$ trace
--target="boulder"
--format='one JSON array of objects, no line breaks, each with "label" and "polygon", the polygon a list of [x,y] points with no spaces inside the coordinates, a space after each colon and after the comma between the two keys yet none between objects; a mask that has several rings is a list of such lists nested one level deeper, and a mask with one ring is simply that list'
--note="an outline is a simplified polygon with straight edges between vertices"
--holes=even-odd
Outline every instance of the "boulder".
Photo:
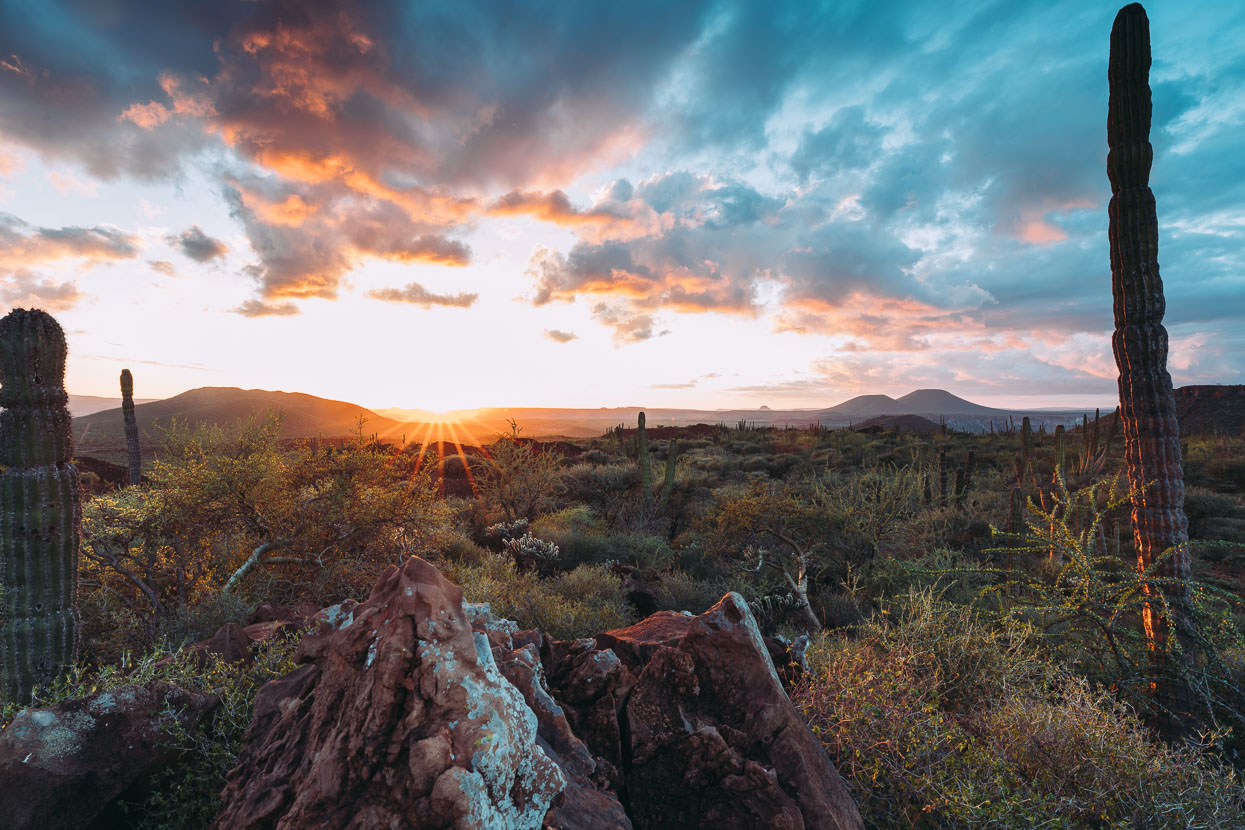
[{"label": "boulder", "polygon": [[315,603],[304,602],[296,606],[290,606],[277,603],[263,602],[247,617],[247,625],[253,625],[258,623],[279,622],[287,622],[301,625],[314,616],[321,610]]},{"label": "boulder", "polygon": [[149,686],[126,686],[48,707],[23,709],[0,735],[0,796],[6,829],[15,830],[59,830],[114,826],[106,815],[108,805],[125,792],[142,786],[153,774],[175,761],[182,751],[169,736],[194,730],[202,718],[219,704],[217,697],[190,692],[160,681]]},{"label": "boulder", "polygon": [[411,827],[516,830],[541,827],[554,798],[567,786],[564,774],[537,743],[538,719],[518,690],[500,675],[485,634],[473,632],[463,608],[461,590],[443,578],[428,562],[412,556],[401,568],[389,567],[363,604],[319,621],[319,631],[305,636],[298,652],[302,667],[261,689],[237,765],[230,771],[222,797],[225,805],[214,826],[220,830],[320,830]]},{"label": "boulder", "polygon": [[595,638],[598,648],[612,650],[627,666],[633,673],[638,674],[660,647],[676,647],[686,634],[695,618],[689,612],[659,611],[631,626],[599,634]]},{"label": "boulder", "polygon": [[563,709],[550,695],[543,674],[539,651],[535,645],[529,644],[506,653],[501,649],[495,649],[494,654],[503,676],[522,693],[527,704],[538,719],[538,745],[560,768],[567,782],[564,792],[557,797],[544,820],[544,830],[632,830],[632,825],[612,785],[617,776],[617,770],[602,758],[594,756],[572,730]]},{"label": "boulder", "polygon": [[765,643],[744,600],[733,592],[700,616],[661,611],[634,625],[574,642],[545,641],[540,652],[554,699],[564,708],[572,728],[594,754],[617,765],[617,777],[611,782],[636,829],[654,828],[774,828],[840,830],[864,827],[846,785],[786,694],[770,655],[771,649],[790,662],[792,652],[780,642]]},{"label": "boulder", "polygon": [[625,772],[633,822],[640,828],[776,828],[834,830],[864,827],[844,781],[785,693],[748,606],[741,596],[731,592],[712,608],[692,620],[677,647],[659,646],[643,669],[626,705],[630,753]]}]

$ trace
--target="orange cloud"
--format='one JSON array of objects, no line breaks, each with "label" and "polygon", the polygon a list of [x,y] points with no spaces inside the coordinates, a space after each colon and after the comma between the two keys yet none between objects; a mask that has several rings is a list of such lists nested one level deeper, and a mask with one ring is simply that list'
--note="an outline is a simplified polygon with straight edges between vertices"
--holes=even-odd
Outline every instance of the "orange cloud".
[{"label": "orange cloud", "polygon": [[1032,245],[1046,245],[1066,240],[1069,236],[1064,230],[1050,221],[1048,217],[1053,213],[1066,214],[1075,209],[1092,209],[1097,205],[1091,200],[1084,197],[1053,202],[1048,201],[1038,206],[1033,206],[1021,211],[1020,217],[1011,230],[1017,239]]},{"label": "orange cloud", "polygon": [[540,220],[576,229],[577,236],[588,242],[598,244],[608,241],[624,241],[642,238],[670,230],[676,223],[672,214],[660,214],[642,200],[634,200],[581,210],[574,207],[565,193],[560,190],[546,192],[515,189],[494,201],[487,209],[487,214],[495,216],[515,216],[528,215]]},{"label": "orange cloud", "polygon": [[255,191],[239,188],[243,204],[266,224],[293,227],[298,227],[317,210],[317,206],[307,202],[300,194],[291,194],[281,201],[270,201]]}]

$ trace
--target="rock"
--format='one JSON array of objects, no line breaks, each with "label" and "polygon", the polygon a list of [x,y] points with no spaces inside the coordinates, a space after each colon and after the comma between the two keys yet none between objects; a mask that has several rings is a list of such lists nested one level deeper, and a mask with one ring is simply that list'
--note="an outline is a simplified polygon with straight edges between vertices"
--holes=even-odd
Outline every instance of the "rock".
[{"label": "rock", "polygon": [[[169,742],[174,730],[192,732],[203,717],[220,703],[216,696],[193,693],[160,681],[148,687],[128,686],[43,708],[31,708],[21,711],[0,735],[0,801],[7,830],[65,830],[88,827],[105,813],[107,806],[126,791],[143,785],[151,775],[176,760],[182,750]],[[98,826],[111,826],[106,818]]]},{"label": "rock", "polygon": [[265,602],[257,606],[247,619],[247,625],[271,622],[288,622],[298,624],[304,623],[318,613],[320,609],[316,604],[307,602],[294,606],[289,606],[269,602]]},{"label": "rock", "polygon": [[[638,828],[776,828],[834,830],[864,827],[853,800],[821,746],[785,694],[747,604],[733,592],[703,614],[691,620],[677,646],[656,645],[626,704],[629,752],[624,770],[632,818]],[[635,651],[644,652],[659,637],[609,632],[616,642],[630,641]],[[670,619],[653,626],[650,635],[672,627]]]},{"label": "rock", "polygon": [[[188,645],[185,649],[193,654],[201,665],[210,662],[210,658],[218,658],[228,663],[244,661],[249,662],[254,658],[254,647],[279,635],[292,636],[301,630],[301,624],[282,620],[255,623],[242,627],[235,623],[226,623],[211,638]],[[156,665],[167,665],[177,658],[171,654],[160,659]]]},{"label": "rock", "polygon": [[202,653],[218,657],[228,663],[243,661],[249,662],[252,658],[251,647],[252,641],[243,627],[235,623],[228,623],[220,628],[212,638],[208,640],[204,646]]},{"label": "rock", "polygon": [[676,647],[686,634],[695,618],[685,612],[659,611],[630,627],[608,631],[595,637],[598,647],[612,650],[628,667],[633,673],[638,674],[657,650],[662,647]]},{"label": "rock", "polygon": [[459,590],[426,561],[412,556],[401,568],[391,567],[382,576],[365,602],[350,610],[316,614],[319,632],[305,636],[297,656],[305,665],[261,689],[237,765],[230,772],[222,795],[225,805],[214,826],[220,830],[307,830],[353,828],[540,828],[552,802],[567,784],[563,773],[537,743],[538,720],[518,690],[500,675],[485,636],[470,629]]},{"label": "rock", "polygon": [[538,744],[557,764],[567,780],[566,790],[555,800],[544,821],[545,830],[632,830],[632,824],[611,785],[618,772],[603,759],[595,757],[572,730],[562,707],[550,696],[543,674],[539,651],[535,645],[528,644],[506,654],[500,648],[493,652],[503,676],[522,693],[528,706],[536,715],[538,723]]},{"label": "rock", "polygon": [[564,708],[569,724],[594,754],[618,767],[611,784],[636,828],[712,828],[716,830],[759,828],[838,830],[864,827],[846,786],[784,691],[770,656],[771,649],[794,672],[804,646],[764,641],[744,600],[736,594],[731,594],[700,616],[661,611],[634,625],[573,642],[543,641],[541,655],[553,698]]},{"label": "rock", "polygon": [[622,726],[626,699],[636,682],[635,676],[611,649],[597,649],[597,641],[590,638],[567,642],[553,641],[545,637],[541,649],[542,663],[546,669],[549,686],[562,707],[575,734],[586,743],[592,753],[610,765],[610,786],[625,796],[625,785],[618,771],[622,766],[624,754]]}]

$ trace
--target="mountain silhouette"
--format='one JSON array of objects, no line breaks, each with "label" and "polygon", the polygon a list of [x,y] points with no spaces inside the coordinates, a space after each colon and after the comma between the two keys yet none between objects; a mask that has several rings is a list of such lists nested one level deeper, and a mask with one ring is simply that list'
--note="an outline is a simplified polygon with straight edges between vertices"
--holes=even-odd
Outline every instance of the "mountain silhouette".
[{"label": "mountain silhouette", "polygon": [[[368,436],[375,434],[379,439],[394,441],[411,432],[411,425],[386,418],[356,404],[320,398],[308,394],[227,387],[205,387],[190,390],[170,398],[136,405],[135,412],[145,455],[153,450],[159,438],[159,429],[167,426],[175,418],[192,423],[231,425],[257,413],[283,412],[282,433],[283,438],[338,438],[353,435],[358,428],[360,415],[364,418],[363,433]],[[73,419],[77,454],[110,460],[124,457],[125,445],[122,411],[117,407]]]}]

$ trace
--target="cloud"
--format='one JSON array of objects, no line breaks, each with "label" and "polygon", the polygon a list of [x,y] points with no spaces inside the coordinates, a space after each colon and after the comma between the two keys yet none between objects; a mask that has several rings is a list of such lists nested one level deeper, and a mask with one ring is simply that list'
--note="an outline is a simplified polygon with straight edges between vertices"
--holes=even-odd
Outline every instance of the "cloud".
[{"label": "cloud", "polygon": [[172,262],[165,260],[149,260],[148,263],[152,269],[166,276],[173,277],[179,276]]},{"label": "cloud", "polygon": [[666,389],[670,390],[695,388],[699,384],[697,380],[694,379],[689,381],[680,383],[651,384],[649,388],[654,389]]},{"label": "cloud", "polygon": [[[333,185],[289,185],[270,178],[249,177],[230,179],[222,190],[234,216],[242,221],[251,246],[260,260],[245,270],[255,279],[262,299],[315,297],[334,299],[344,276],[367,257],[406,263],[422,262],[449,265],[463,265],[470,261],[470,250],[464,243],[445,237],[441,223],[414,221],[406,209],[387,200],[359,199]],[[316,205],[299,215],[297,221],[272,221],[271,205]]]},{"label": "cloud", "polygon": [[[343,279],[370,260],[463,265],[472,262],[471,234],[511,216],[566,228],[574,241],[543,244],[526,265],[532,303],[583,302],[621,343],[657,337],[665,311],[771,317],[777,329],[835,336],[842,356],[958,354],[968,343],[1001,355],[1020,342],[1039,344],[1052,359],[1076,367],[1084,338],[1104,337],[1112,324],[1106,275],[1103,65],[1112,9],[1063,0],[1041,5],[997,2],[940,6],[901,0],[880,13],[870,5],[827,4],[794,10],[725,2],[541,5],[526,14],[500,14],[495,3],[467,1],[436,8],[387,0],[359,5],[322,0],[208,4],[188,12],[172,4],[124,0],[104,5],[0,4],[0,142],[99,178],[176,179],[190,160],[203,161],[248,239],[253,261],[242,270],[257,286],[249,310],[295,309],[288,299],[338,296]],[[1154,172],[1169,323],[1232,338],[1245,317],[1245,155],[1238,151],[1245,122],[1245,67],[1234,48],[1245,10],[1225,7],[1191,16],[1176,3],[1154,6]],[[135,239],[108,227],[66,228],[60,240],[0,218],[0,249],[15,268],[58,259],[93,261],[137,256]],[[1207,343],[1191,374],[1215,366]]]},{"label": "cloud", "polygon": [[637,343],[670,333],[668,329],[657,330],[658,323],[652,315],[632,312],[623,306],[601,302],[592,307],[593,316],[602,323],[614,330],[613,340],[617,344]]},{"label": "cloud", "polygon": [[430,308],[435,305],[447,307],[468,308],[476,302],[479,295],[475,293],[439,294],[430,292],[418,283],[411,283],[401,289],[387,288],[368,291],[367,296],[383,301],[408,303]]},{"label": "cloud", "polygon": [[554,329],[546,329],[544,333],[547,338],[559,343],[567,343],[573,340],[578,339],[578,335],[573,333]]},{"label": "cloud", "polygon": [[75,281],[58,282],[41,278],[23,268],[6,274],[0,273],[0,300],[10,308],[26,306],[42,308],[49,311],[60,311],[74,308],[83,297]]},{"label": "cloud", "polygon": [[137,237],[115,228],[107,226],[50,228],[32,225],[11,214],[0,213],[0,269],[70,258],[81,258],[86,265],[107,261],[132,258],[138,255]]},{"label": "cloud", "polygon": [[174,234],[167,237],[167,242],[178,248],[188,257],[196,262],[203,263],[225,256],[229,249],[222,242],[207,235],[196,225],[179,234]]},{"label": "cloud", "polygon": [[245,317],[254,318],[274,316],[294,316],[300,313],[296,304],[289,301],[274,303],[266,303],[257,299],[251,299],[244,302],[230,310]]}]

